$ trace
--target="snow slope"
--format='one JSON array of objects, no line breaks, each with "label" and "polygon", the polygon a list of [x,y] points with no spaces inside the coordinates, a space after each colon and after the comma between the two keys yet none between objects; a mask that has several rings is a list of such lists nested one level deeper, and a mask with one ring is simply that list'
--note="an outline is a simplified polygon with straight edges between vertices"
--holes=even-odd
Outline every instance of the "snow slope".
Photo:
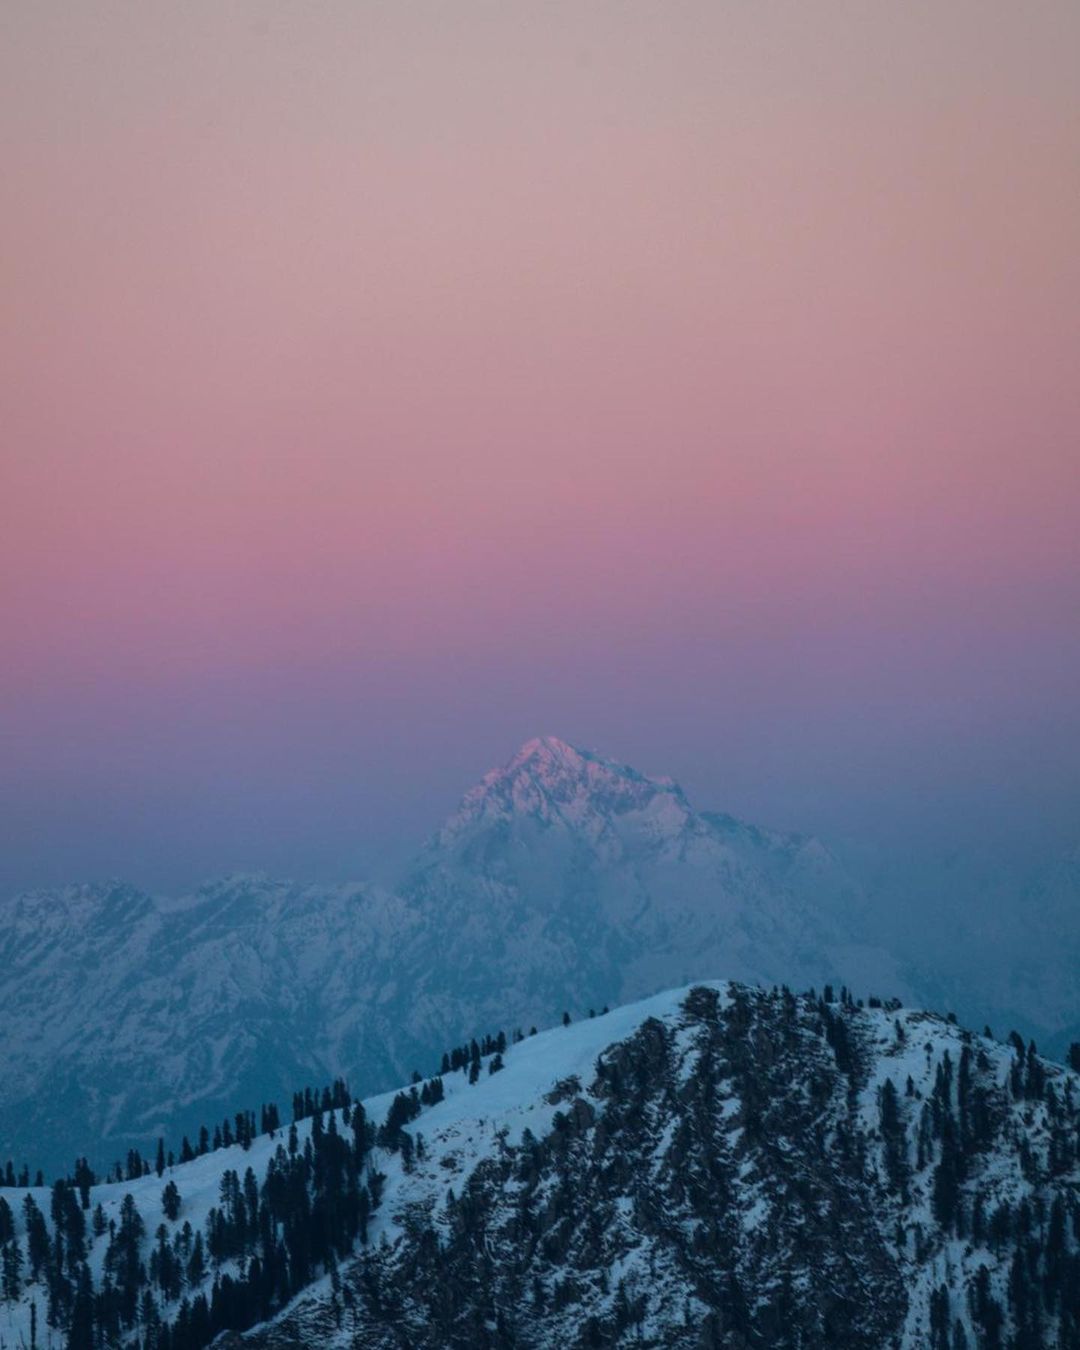
[{"label": "snow slope", "polygon": [[[910,1350],[930,1344],[931,1299],[943,1289],[972,1346],[980,1342],[971,1296],[981,1270],[1009,1325],[1013,1238],[991,1240],[985,1223],[1001,1206],[1045,1217],[1057,1202],[1080,1214],[1076,1140],[1080,1122],[1080,1079],[1055,1065],[1034,1060],[1045,1080],[1034,1095],[1016,1094],[1017,1051],[914,1008],[864,1008],[710,982],[672,991],[509,1044],[500,1072],[444,1074],[445,1099],[423,1110],[407,1130],[422,1147],[408,1165],[401,1152],[376,1148],[369,1165],[385,1176],[381,1203],[353,1263],[319,1278],[270,1321],[241,1339],[252,1346],[415,1346],[584,1344],[696,1346],[711,1334],[716,1344],[897,1347]],[[172,1176],[184,1200],[177,1224],[204,1225],[227,1167],[263,1176],[283,1131],[141,1180],[93,1188],[91,1199],[115,1219],[125,1193],[133,1196],[151,1236],[161,1221],[161,1187]],[[963,1232],[949,1229],[936,1216],[933,1195],[946,1145],[927,1123],[937,1103],[960,1120],[976,1100],[987,1107],[987,1134],[968,1154],[960,1187]],[[881,1102],[886,1079],[898,1090],[907,1194],[888,1183]],[[43,1300],[39,1284],[0,1309],[0,1338],[11,1345],[27,1332],[30,1300]],[[372,1121],[384,1119],[394,1093],[364,1102]],[[1064,1162],[1050,1152],[1055,1130],[1073,1141]],[[963,1062],[970,1067],[969,1097],[963,1098],[954,1076]],[[103,1239],[96,1240],[89,1266],[100,1279]],[[1041,1327],[1047,1345],[1057,1324],[1052,1309]],[[59,1347],[61,1336],[44,1328],[38,1344]],[[2,1191],[18,1216],[23,1192]],[[985,1215],[983,1235],[972,1233],[976,1206]],[[1064,1255],[1080,1271],[1075,1235]],[[927,1158],[920,1163],[919,1126],[927,1132]],[[307,1120],[298,1126],[301,1149],[312,1128]],[[949,1091],[936,1087],[949,1064]]]}]

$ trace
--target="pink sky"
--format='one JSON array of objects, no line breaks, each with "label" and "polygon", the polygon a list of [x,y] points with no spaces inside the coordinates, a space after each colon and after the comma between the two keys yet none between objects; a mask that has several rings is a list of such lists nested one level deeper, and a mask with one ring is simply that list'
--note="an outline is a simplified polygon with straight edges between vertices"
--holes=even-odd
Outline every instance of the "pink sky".
[{"label": "pink sky", "polygon": [[[814,782],[831,781],[834,805],[897,778],[917,797],[948,740],[975,785],[993,763],[1076,807],[1080,521],[1080,9],[1074,4],[635,3],[60,4],[47,0],[8,10],[0,60],[0,134],[9,190],[0,228],[5,301],[0,319],[0,453],[3,802],[20,814],[9,850],[44,859],[57,839],[104,831],[123,871],[127,805],[162,791],[161,835],[179,801],[208,870],[232,861],[210,818],[198,815],[208,769],[222,797],[254,800],[250,853],[281,817],[307,829],[332,799],[267,801],[261,764],[340,787],[395,760],[403,782],[423,771],[447,791],[536,731],[555,731],[696,780],[715,805],[790,816],[814,806]],[[755,776],[755,745],[771,766],[777,727],[793,737],[790,766]],[[107,820],[80,799],[101,774],[116,794]],[[429,810],[402,788],[405,817]]]}]

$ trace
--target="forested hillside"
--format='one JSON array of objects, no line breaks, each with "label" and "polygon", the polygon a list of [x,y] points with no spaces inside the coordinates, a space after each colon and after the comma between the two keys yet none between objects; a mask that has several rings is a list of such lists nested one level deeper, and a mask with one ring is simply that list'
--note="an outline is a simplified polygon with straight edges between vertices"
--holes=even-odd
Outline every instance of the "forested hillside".
[{"label": "forested hillside", "polygon": [[296,1093],[288,1110],[245,1111],[149,1159],[129,1156],[123,1178],[97,1178],[85,1164],[51,1186],[0,1190],[0,1340],[44,1347],[117,1345],[196,1350],[223,1332],[257,1346],[617,1346],[988,1347],[1080,1346],[1080,1079],[1022,1043],[975,1035],[940,1017],[890,1004],[859,1007],[844,990],[803,994],[712,983],[533,1033],[520,1027],[448,1048],[434,1076],[379,1098],[356,1103],[344,1083]]}]

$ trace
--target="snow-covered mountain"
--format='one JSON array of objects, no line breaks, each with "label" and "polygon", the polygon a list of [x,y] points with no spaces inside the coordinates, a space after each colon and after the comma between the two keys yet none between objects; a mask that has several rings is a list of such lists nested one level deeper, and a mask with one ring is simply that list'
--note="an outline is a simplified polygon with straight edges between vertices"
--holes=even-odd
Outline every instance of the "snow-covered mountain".
[{"label": "snow-covered mountain", "polygon": [[22,896],[0,913],[0,1066],[7,1088],[0,1103],[0,1155],[52,1170],[69,1165],[75,1147],[88,1148],[100,1164],[163,1133],[184,1133],[235,1105],[279,1098],[296,1083],[345,1076],[356,1086],[385,1087],[425,1063],[462,1025],[479,1032],[499,1020],[540,1025],[562,1009],[597,1008],[724,969],[741,979],[810,984],[830,979],[904,995],[910,992],[887,956],[852,942],[832,911],[851,881],[819,842],[695,812],[678,786],[548,737],[531,741],[472,790],[392,892],[369,886],[313,887],[255,877],[229,877],[181,900],[160,900],[115,883]]},{"label": "snow-covered mountain", "polygon": [[219,1347],[464,1348],[630,1347],[912,1350],[1080,1344],[1080,1077],[1015,1045],[1003,1045],[926,1012],[708,982],[462,1057],[463,1068],[354,1106],[341,1100],[296,1124],[132,1180],[58,1192],[0,1188],[0,1342],[27,1344],[33,1304],[41,1350],[96,1344],[199,1350],[217,1335]]},{"label": "snow-covered mountain", "polygon": [[[298,1083],[345,1077],[360,1092],[386,1087],[420,1068],[463,1026],[478,1034],[497,1024],[542,1025],[567,1007],[576,1015],[724,971],[741,980],[804,987],[828,982],[967,1013],[1007,1028],[996,1009],[1013,1005],[971,996],[945,969],[966,950],[961,940],[895,961],[875,933],[865,895],[845,867],[816,839],[754,827],[725,815],[695,810],[679,786],[546,736],[526,743],[504,767],[485,775],[394,886],[310,886],[253,876],[225,878],[186,898],[165,900],[116,884],[25,895],[0,910],[0,1074],[0,1159],[56,1172],[82,1148],[100,1167],[164,1133],[175,1138],[236,1108],[282,1098]],[[1071,968],[1058,960],[1054,999],[1066,1005]]]},{"label": "snow-covered mountain", "polygon": [[402,950],[412,981],[401,1015],[423,1041],[427,1016],[444,1035],[462,1006],[476,1010],[478,1027],[504,1017],[525,1023],[556,1007],[579,1008],[629,1000],[722,969],[745,981],[808,984],[831,979],[907,995],[901,973],[883,951],[858,944],[838,916],[853,884],[827,850],[815,839],[759,829],[726,816],[697,813],[678,785],[546,737],[527,742],[504,768],[485,775],[417,861],[401,891],[421,917]]}]

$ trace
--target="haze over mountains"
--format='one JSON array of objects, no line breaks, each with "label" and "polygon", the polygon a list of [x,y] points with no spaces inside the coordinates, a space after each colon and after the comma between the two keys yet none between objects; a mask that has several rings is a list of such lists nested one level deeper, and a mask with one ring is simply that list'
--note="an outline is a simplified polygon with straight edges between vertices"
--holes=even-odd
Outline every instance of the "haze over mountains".
[{"label": "haze over mountains", "polygon": [[935,932],[904,934],[902,894],[870,889],[816,839],[759,828],[719,813],[695,810],[678,786],[547,736],[527,743],[504,767],[485,776],[394,885],[313,886],[256,876],[227,877],[179,900],[152,897],[120,883],[21,895],[0,913],[0,984],[6,1015],[0,1027],[0,1067],[7,1088],[0,1106],[0,1155],[55,1170],[89,1148],[100,1165],[163,1134],[173,1140],[246,1105],[287,1100],[297,1085],[345,1076],[365,1095],[434,1068],[433,1057],[464,1032],[548,1024],[565,1007],[577,1014],[718,974],[751,983],[834,984],[959,1012],[977,1025],[989,1019],[1001,1034],[1012,1024],[1061,1051],[1077,1022],[1079,864],[1075,857],[1047,875],[1015,918],[989,930],[957,911]]}]

